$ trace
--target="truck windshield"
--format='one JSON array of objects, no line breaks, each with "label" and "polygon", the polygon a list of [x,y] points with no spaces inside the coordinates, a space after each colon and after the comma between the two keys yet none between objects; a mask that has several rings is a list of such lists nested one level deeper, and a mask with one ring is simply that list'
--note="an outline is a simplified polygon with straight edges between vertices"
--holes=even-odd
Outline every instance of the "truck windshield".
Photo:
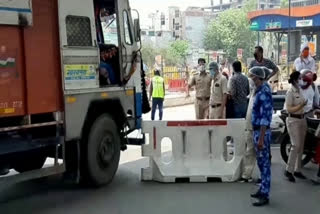
[{"label": "truck windshield", "polygon": [[116,46],[118,46],[118,32],[117,27],[116,14],[113,14],[113,15],[101,17],[102,31],[103,31],[104,41],[105,44],[112,44]]}]

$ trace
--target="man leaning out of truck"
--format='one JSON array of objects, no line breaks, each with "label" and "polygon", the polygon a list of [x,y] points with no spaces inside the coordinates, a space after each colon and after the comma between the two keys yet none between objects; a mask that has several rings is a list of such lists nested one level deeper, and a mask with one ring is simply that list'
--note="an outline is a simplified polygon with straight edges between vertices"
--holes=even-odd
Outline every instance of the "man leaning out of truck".
[{"label": "man leaning out of truck", "polygon": [[108,59],[112,58],[114,54],[112,48],[110,48],[106,45],[104,44],[102,44],[99,46],[100,50],[100,59],[99,74],[99,78],[100,86],[113,85],[117,84],[116,77],[114,71],[114,70],[111,64],[107,63]]}]

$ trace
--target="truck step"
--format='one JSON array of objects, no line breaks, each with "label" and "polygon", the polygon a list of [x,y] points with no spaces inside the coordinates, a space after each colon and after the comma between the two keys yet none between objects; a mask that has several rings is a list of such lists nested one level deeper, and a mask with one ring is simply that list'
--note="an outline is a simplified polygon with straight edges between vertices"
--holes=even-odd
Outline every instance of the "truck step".
[{"label": "truck step", "polygon": [[144,144],[145,144],[145,138],[128,138],[127,141],[127,145],[135,145],[140,146]]},{"label": "truck step", "polygon": [[27,151],[36,150],[48,147],[54,146],[60,143],[62,139],[61,138],[63,137],[54,137],[42,139],[29,139],[21,137],[8,136],[4,135],[0,135],[0,156],[10,154],[23,152]]}]

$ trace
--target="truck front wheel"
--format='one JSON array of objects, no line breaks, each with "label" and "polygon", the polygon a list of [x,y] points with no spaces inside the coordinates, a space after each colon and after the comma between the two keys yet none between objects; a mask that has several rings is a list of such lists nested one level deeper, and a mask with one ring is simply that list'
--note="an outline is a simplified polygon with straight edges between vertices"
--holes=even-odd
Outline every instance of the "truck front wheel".
[{"label": "truck front wheel", "polygon": [[86,177],[90,180],[88,181],[95,186],[100,186],[108,184],[111,182],[118,168],[120,157],[120,138],[118,129],[116,124],[112,118],[107,114],[103,114],[95,120],[90,130],[88,138],[86,156],[87,168],[86,173],[87,173]]}]

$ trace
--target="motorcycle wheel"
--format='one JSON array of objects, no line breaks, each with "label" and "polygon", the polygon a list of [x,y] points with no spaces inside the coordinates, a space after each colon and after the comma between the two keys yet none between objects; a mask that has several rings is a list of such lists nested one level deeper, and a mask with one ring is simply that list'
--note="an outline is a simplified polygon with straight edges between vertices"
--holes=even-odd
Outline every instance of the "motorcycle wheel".
[{"label": "motorcycle wheel", "polygon": [[[291,149],[291,143],[289,135],[286,131],[283,135],[282,134],[279,140],[280,144],[281,157],[286,164],[288,161],[289,154]],[[308,154],[304,154],[302,158],[302,166],[304,166],[306,165],[312,160],[313,156],[314,155]]]}]

